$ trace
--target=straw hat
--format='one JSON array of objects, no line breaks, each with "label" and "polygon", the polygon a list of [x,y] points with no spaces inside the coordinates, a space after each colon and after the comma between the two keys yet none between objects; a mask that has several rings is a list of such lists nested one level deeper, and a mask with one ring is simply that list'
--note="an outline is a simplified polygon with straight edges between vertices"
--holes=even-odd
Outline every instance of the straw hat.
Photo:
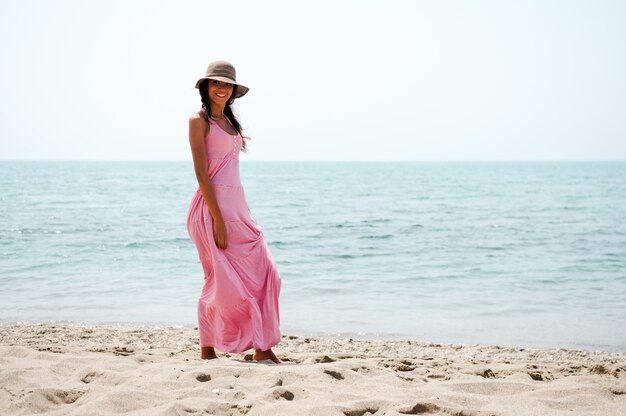
[{"label": "straw hat", "polygon": [[195,88],[198,88],[201,82],[206,79],[211,79],[233,84],[237,86],[235,98],[239,98],[245,95],[249,90],[249,88],[236,82],[236,72],[233,65],[226,61],[215,61],[210,63],[207,69],[205,76],[199,79],[196,83]]}]

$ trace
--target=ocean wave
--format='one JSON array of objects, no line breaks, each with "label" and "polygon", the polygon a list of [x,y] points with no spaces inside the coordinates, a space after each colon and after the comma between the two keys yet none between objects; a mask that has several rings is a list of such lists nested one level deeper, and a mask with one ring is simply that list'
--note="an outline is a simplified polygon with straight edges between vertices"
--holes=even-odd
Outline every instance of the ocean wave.
[{"label": "ocean wave", "polygon": [[381,235],[369,235],[357,237],[360,239],[390,239],[394,237],[392,234],[385,234]]}]

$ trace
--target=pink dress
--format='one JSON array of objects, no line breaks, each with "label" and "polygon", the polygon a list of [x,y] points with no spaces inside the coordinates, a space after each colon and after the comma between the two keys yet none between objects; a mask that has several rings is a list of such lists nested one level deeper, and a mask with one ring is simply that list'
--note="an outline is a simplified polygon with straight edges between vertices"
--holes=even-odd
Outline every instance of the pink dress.
[{"label": "pink dress", "polygon": [[199,188],[192,199],[188,214],[187,225],[189,236],[196,245],[204,272],[204,284],[198,303],[199,338],[201,346],[212,346],[221,351],[241,352],[252,348],[266,350],[277,344],[280,340],[278,299],[281,285],[281,280],[261,229],[252,216],[247,204],[239,174],[239,155],[242,144],[242,136],[229,134],[211,120],[210,128],[205,138],[209,174],[214,192],[226,225],[228,240],[227,248],[223,250],[216,246],[213,235],[213,221]]}]

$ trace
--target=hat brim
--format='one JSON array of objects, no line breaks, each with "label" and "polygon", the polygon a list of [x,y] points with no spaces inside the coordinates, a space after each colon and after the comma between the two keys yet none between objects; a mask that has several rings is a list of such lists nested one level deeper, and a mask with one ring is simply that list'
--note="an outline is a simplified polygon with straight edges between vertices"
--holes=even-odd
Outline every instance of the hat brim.
[{"label": "hat brim", "polygon": [[230,78],[215,76],[205,77],[199,79],[195,84],[195,88],[199,88],[200,83],[205,80],[209,79],[221,81],[227,83],[233,84],[237,86],[235,98],[239,98],[245,95],[249,90],[249,88],[241,84],[234,82]]}]

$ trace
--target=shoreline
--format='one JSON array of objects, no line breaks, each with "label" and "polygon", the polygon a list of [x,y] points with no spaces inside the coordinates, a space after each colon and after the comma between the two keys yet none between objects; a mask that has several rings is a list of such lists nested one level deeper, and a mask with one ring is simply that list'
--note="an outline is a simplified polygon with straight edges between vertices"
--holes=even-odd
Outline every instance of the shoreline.
[{"label": "shoreline", "polygon": [[308,337],[286,334],[274,349],[284,364],[250,362],[250,352],[234,354],[218,352],[219,360],[200,361],[196,330],[190,326],[46,324],[0,324],[0,414],[109,414],[130,413],[134,415],[220,414],[229,415],[392,415],[415,414],[468,415],[522,415],[549,414],[622,415],[626,410],[626,356],[622,354],[563,349],[543,350],[482,345],[442,344],[407,340],[396,341]]},{"label": "shoreline", "polygon": [[[611,345],[601,345],[597,344],[587,345],[581,345],[574,343],[562,345],[547,342],[541,343],[537,342],[533,343],[497,342],[466,341],[432,340],[414,337],[410,334],[371,332],[308,331],[290,328],[280,332],[285,336],[296,336],[302,338],[308,338],[334,340],[350,339],[363,341],[382,342],[404,342],[409,341],[420,344],[458,345],[466,347],[474,346],[496,346],[503,348],[521,350],[540,350],[544,351],[553,350],[585,351],[594,353],[626,355],[626,347]],[[0,321],[0,329],[4,327],[21,326],[26,327],[30,326],[53,325],[58,327],[93,328],[108,328],[114,330],[121,330],[128,328],[148,330],[175,329],[181,329],[197,331],[197,323],[177,323],[156,321],[152,322],[101,322],[97,321],[91,322],[82,322],[70,320],[49,320],[47,321]]]}]

